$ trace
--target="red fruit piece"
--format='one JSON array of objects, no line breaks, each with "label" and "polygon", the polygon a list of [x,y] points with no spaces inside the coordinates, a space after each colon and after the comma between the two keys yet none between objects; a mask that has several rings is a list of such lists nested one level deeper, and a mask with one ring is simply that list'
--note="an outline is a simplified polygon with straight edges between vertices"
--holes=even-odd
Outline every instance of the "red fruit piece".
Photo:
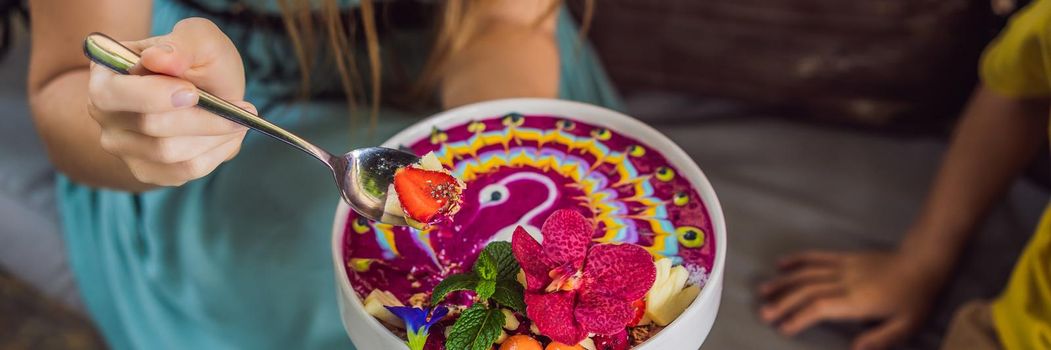
[{"label": "red fruit piece", "polygon": [[631,303],[631,307],[634,311],[634,316],[630,322],[628,323],[628,327],[633,327],[638,325],[641,321],[645,314],[646,308],[646,304],[643,299],[639,299]]},{"label": "red fruit piece", "polygon": [[445,214],[459,205],[460,195],[462,190],[457,180],[452,176],[443,172],[426,170],[410,166],[398,170],[394,177],[394,186],[403,209],[408,217],[418,222],[429,223],[439,214]]}]

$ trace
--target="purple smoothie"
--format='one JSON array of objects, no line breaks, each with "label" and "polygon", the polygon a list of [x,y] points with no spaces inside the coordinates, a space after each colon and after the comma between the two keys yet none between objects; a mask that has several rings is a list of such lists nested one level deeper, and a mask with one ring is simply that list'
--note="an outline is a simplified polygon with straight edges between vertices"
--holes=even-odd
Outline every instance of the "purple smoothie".
[{"label": "purple smoothie", "polygon": [[558,209],[576,207],[591,213],[597,225],[594,241],[633,243],[644,247],[656,256],[667,256],[684,265],[692,272],[691,282],[704,284],[711,269],[716,252],[712,226],[705,206],[697,192],[662,155],[638,140],[594,126],[553,116],[524,116],[512,114],[456,126],[446,130],[434,130],[431,135],[406,146],[418,155],[434,152],[447,168],[467,183],[461,210],[449,221],[440,223],[427,231],[371,223],[350,211],[345,232],[343,256],[351,284],[362,297],[377,288],[389,291],[405,303],[415,293],[427,293],[445,276],[470,267],[483,247],[492,240],[508,240],[514,228],[521,225],[540,239],[538,228],[550,213]]}]

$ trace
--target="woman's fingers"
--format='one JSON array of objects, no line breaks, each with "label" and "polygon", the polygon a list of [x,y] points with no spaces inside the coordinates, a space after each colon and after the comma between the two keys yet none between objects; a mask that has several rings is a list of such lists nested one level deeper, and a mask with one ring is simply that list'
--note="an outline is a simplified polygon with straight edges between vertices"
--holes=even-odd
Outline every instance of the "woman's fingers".
[{"label": "woman's fingers", "polygon": [[129,157],[123,158],[134,176],[140,181],[163,186],[179,186],[189,181],[203,177],[213,171],[216,167],[236,154],[240,148],[241,139],[234,139],[220,145],[199,156],[189,160],[172,164],[160,163]]},{"label": "woman's fingers", "polygon": [[120,129],[113,129],[104,132],[100,141],[103,148],[112,153],[158,163],[172,164],[190,160],[232,140],[241,140],[244,135],[244,131],[221,135],[209,136],[152,137],[132,131]]},{"label": "woman's fingers", "polygon": [[830,282],[836,280],[839,274],[839,268],[830,266],[804,266],[781,274],[759,286],[760,295],[764,298],[769,298],[787,289],[797,285],[809,282]]},{"label": "woman's fingers", "polygon": [[179,21],[174,27],[171,33],[151,39],[145,44],[136,44],[142,48],[141,65],[150,71],[181,78],[190,81],[202,89],[228,100],[239,100],[243,98],[244,90],[244,70],[241,58],[236,48],[227,36],[211,21],[200,18],[190,18]]},{"label": "woman's fingers", "polygon": [[900,343],[905,340],[914,328],[914,323],[909,320],[906,316],[898,316],[884,321],[878,326],[863,333],[857,337],[852,345],[852,350],[870,350],[887,349]]},{"label": "woman's fingers", "polygon": [[[107,128],[122,129],[153,137],[204,136],[213,136],[233,134],[246,131],[246,127],[223,118],[200,108],[192,108],[165,113],[149,114],[119,113],[107,115]],[[246,108],[250,111],[254,112],[254,108]],[[245,103],[240,102],[244,106],[251,106]]]},{"label": "woman's fingers", "polygon": [[796,310],[804,307],[818,299],[824,297],[841,295],[844,291],[840,284],[831,282],[818,282],[816,283],[807,283],[800,285],[793,289],[787,291],[777,299],[765,305],[760,308],[760,317],[766,322],[772,322],[782,319],[790,313]]},{"label": "woman's fingers", "polygon": [[122,75],[115,73],[100,65],[93,64],[91,68],[92,72],[90,76],[88,90],[91,103],[99,110],[113,112],[160,113],[189,108],[197,104],[198,97],[195,86],[187,81],[172,77],[161,75]]},{"label": "woman's fingers", "polygon": [[[102,127],[101,143],[103,148],[124,160],[136,178],[145,183],[172,186],[207,175],[221,163],[235,156],[248,129],[196,107],[202,91],[208,91],[228,101],[239,101],[243,99],[245,83],[242,61],[236,48],[227,36],[212,22],[201,18],[180,20],[169,34],[123,43],[140,54],[140,59],[129,75],[116,74],[99,65],[92,65],[89,83],[89,113]],[[255,113],[254,106],[240,101],[239,106]]]}]

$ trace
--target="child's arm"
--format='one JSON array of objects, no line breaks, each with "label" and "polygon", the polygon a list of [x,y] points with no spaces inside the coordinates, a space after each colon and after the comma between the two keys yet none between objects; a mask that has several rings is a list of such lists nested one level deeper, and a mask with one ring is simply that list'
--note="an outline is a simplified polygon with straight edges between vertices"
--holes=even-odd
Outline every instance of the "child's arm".
[{"label": "child's arm", "polygon": [[89,1],[33,0],[30,4],[32,43],[27,92],[36,127],[45,144],[52,162],[60,171],[79,181],[90,185],[140,190],[149,187],[136,180],[120,159],[103,150],[99,143],[100,127],[89,115],[87,89],[89,77],[88,62],[81,50],[83,38],[93,31],[105,32],[117,38],[142,38],[148,36],[150,5],[148,1],[125,1],[109,0]]},{"label": "child's arm", "polygon": [[781,274],[760,287],[760,294],[769,301],[760,310],[760,317],[767,322],[779,321],[781,332],[792,335],[823,321],[858,320],[878,320],[883,322],[855,339],[854,349],[886,348],[902,341],[921,324],[930,308],[933,299],[950,274],[966,241],[989,207],[1000,197],[1012,180],[1032,159],[1040,147],[1047,143],[1049,104],[1047,100],[1022,100],[1006,97],[980,87],[966,109],[922,212],[896,251],[887,253],[808,252],[791,256],[781,262]]},{"label": "child's arm", "polygon": [[[198,19],[180,21],[169,35],[148,38],[151,6],[149,1],[129,0],[70,1],[50,0],[33,0],[30,5],[32,36],[28,94],[36,126],[56,167],[74,180],[88,185],[140,192],[159,185],[177,185],[205,175],[238,152],[246,128],[193,107],[197,98],[195,85],[247,108],[252,107],[243,101],[244,73],[239,54],[226,36],[208,20]],[[142,54],[141,65],[157,75],[118,75],[100,66],[90,66],[82,51],[83,39],[92,31],[104,32],[119,39],[144,39],[123,42]]]},{"label": "child's arm", "polygon": [[502,0],[492,6],[480,24],[480,28],[464,49],[451,57],[441,83],[442,103],[446,108],[485,100],[510,97],[556,97],[558,92],[559,68],[559,58],[555,34],[555,13],[542,19],[537,27],[538,21],[552,5],[552,0],[523,1],[519,0]]}]

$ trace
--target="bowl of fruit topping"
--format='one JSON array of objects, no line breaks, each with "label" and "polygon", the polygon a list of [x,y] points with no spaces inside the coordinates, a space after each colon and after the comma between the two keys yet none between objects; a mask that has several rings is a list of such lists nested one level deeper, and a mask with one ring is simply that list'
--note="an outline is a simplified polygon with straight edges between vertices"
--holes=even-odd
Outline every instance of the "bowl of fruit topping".
[{"label": "bowl of fruit topping", "polygon": [[421,163],[396,171],[387,201],[386,214],[406,217],[411,226],[397,227],[366,220],[341,203],[335,214],[332,245],[341,317],[348,334],[359,349],[538,350],[586,349],[595,350],[625,350],[696,349],[703,343],[715,319],[720,301],[726,249],[725,220],[711,184],[688,155],[653,128],[618,112],[581,103],[544,99],[510,99],[468,105],[427,118],[391,138],[384,145],[421,155]]}]

